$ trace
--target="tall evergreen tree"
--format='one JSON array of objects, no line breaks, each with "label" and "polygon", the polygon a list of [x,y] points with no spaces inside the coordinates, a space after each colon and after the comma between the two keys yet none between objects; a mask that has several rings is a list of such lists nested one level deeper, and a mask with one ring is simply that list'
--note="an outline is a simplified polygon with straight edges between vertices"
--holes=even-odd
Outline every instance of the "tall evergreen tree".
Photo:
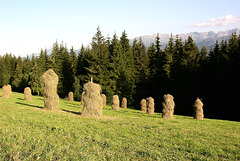
[{"label": "tall evergreen tree", "polygon": [[129,104],[132,104],[133,102],[133,96],[135,93],[135,86],[136,88],[135,81],[136,81],[135,76],[136,71],[133,54],[131,50],[131,47],[129,43],[129,40],[125,31],[122,34],[121,38],[120,36],[120,43],[122,47],[123,54],[123,58],[126,63],[125,68],[120,70],[119,72],[120,74],[117,83],[117,87],[120,92],[121,92],[120,97],[120,98],[125,97],[127,98]]},{"label": "tall evergreen tree", "polygon": [[12,75],[13,72],[12,71],[11,59],[12,59],[11,55],[7,54],[6,54],[2,57],[1,61],[0,66],[1,73],[0,71],[1,76],[0,74],[1,84],[0,84],[1,86],[5,85],[10,84],[10,82]]},{"label": "tall evergreen tree", "polygon": [[30,84],[28,84],[30,80],[30,75],[29,74],[31,71],[32,65],[31,67],[31,62],[28,56],[27,57],[23,59],[23,80],[22,78],[23,86],[26,87]]},{"label": "tall evergreen tree", "polygon": [[33,64],[30,74],[30,79],[29,84],[32,90],[32,93],[35,94],[39,95],[42,94],[41,84],[40,80],[41,74],[41,72],[38,67],[37,61],[34,61]]},{"label": "tall evergreen tree", "polygon": [[72,78],[73,77],[76,75],[77,71],[77,57],[75,52],[73,48],[73,46],[70,50],[69,57],[69,61],[71,65]]},{"label": "tall evergreen tree", "polygon": [[108,57],[109,57],[108,46],[106,43],[104,36],[103,37],[99,27],[97,28],[97,32],[95,35],[92,39],[92,44],[91,42],[92,47],[91,50],[90,57],[88,60],[89,65],[86,69],[88,70],[89,81],[91,76],[92,78],[93,76],[94,81],[101,84],[103,87],[101,88],[105,89],[107,87],[103,86],[106,84],[107,75]]},{"label": "tall evergreen tree", "polygon": [[126,65],[126,58],[124,54],[123,55],[123,50],[122,46],[119,41],[116,34],[114,34],[113,38],[110,43],[109,46],[109,55],[110,53],[109,60],[109,69],[108,67],[109,75],[109,86],[110,88],[106,90],[107,102],[110,103],[111,103],[112,99],[112,96],[115,94],[121,94],[121,91],[117,89],[117,83],[120,75],[120,71],[124,70]]},{"label": "tall evergreen tree", "polygon": [[12,87],[14,91],[16,91],[21,92],[23,89],[21,82],[22,83],[23,72],[22,74],[23,67],[23,63],[21,57],[19,56],[17,60],[17,62],[15,70],[13,76],[12,83]]},{"label": "tall evergreen tree", "polygon": [[136,72],[135,77],[136,75],[136,91],[138,91],[136,94],[135,99],[134,97],[136,103],[138,104],[140,100],[148,95],[147,88],[149,88],[149,77],[150,73],[149,66],[149,61],[150,61],[147,53],[146,48],[141,38],[140,38],[138,42],[137,42],[136,38],[133,43],[132,50],[134,56]]},{"label": "tall evergreen tree", "polygon": [[79,101],[81,100],[82,86],[81,88],[80,80],[79,76],[74,76],[73,90],[74,94],[74,100]]}]

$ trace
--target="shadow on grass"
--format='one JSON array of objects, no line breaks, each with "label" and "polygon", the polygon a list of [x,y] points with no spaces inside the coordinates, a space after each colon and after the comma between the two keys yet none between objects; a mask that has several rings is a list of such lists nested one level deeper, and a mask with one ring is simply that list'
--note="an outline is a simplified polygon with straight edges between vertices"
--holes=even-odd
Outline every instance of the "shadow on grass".
[{"label": "shadow on grass", "polygon": [[138,111],[131,111],[125,110],[127,111],[122,110],[118,111],[123,114],[125,114],[133,116],[142,117],[157,118],[161,117],[162,116],[158,113],[153,114],[153,115],[146,114],[146,112]]},{"label": "shadow on grass", "polygon": [[32,105],[25,103],[19,102],[15,102],[18,104],[32,107],[43,109],[43,107],[34,105]]},{"label": "shadow on grass", "polygon": [[78,104],[80,105],[78,105],[74,103],[68,102],[64,102],[64,104],[68,106],[77,108],[81,108],[80,103]]},{"label": "shadow on grass", "polygon": [[82,114],[80,113],[82,112],[78,112],[69,110],[61,109],[62,111],[72,113],[78,115]]}]

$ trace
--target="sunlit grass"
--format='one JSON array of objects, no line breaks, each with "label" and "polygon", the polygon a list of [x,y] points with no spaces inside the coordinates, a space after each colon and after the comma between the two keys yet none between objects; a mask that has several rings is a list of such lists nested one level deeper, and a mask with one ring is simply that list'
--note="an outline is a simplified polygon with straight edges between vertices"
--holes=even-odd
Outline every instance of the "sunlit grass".
[{"label": "sunlit grass", "polygon": [[33,96],[32,102],[24,101],[24,94],[13,92],[9,98],[4,98],[0,97],[0,160],[98,160],[240,160],[240,122],[206,119],[202,121],[192,119],[192,117],[175,115],[175,120],[166,120],[162,118],[160,112],[153,115],[147,115],[139,110],[129,109],[117,111],[113,111],[110,106],[104,107],[103,112],[104,117],[98,118],[81,117],[79,114],[82,109],[79,102],[69,102],[60,98],[60,110],[55,112],[47,111],[42,109],[44,105],[42,97]]}]

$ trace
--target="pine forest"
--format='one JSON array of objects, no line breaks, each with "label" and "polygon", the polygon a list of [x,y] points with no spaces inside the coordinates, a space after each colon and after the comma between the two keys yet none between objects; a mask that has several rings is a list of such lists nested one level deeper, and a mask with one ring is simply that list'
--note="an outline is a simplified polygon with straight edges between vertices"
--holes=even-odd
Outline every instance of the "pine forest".
[{"label": "pine forest", "polygon": [[139,110],[141,98],[154,97],[156,112],[162,112],[162,106],[161,104],[164,94],[173,94],[176,105],[175,110],[176,114],[192,116],[193,109],[192,108],[193,103],[196,98],[200,98],[204,104],[204,111],[205,117],[234,120],[240,120],[240,79],[238,75],[240,68],[240,36],[233,33],[229,40],[216,41],[215,47],[208,51],[205,46],[198,48],[192,37],[183,42],[180,36],[175,39],[172,36],[164,49],[160,44],[161,40],[158,35],[153,43],[147,48],[144,44],[141,39],[135,39],[131,45],[125,30],[119,38],[115,33],[112,38],[102,36],[99,26],[89,46],[81,46],[80,53],[75,53],[73,47],[69,50],[66,44],[57,42],[53,43],[51,54],[48,54],[46,49],[41,49],[39,56],[16,57],[7,53],[3,56],[0,56],[0,86],[11,84],[13,91],[22,92],[26,86],[30,87],[34,95],[42,95],[40,80],[41,75],[47,70],[51,68],[56,72],[59,78],[58,87],[58,95],[62,98],[66,98],[69,91],[73,91],[75,100],[81,100],[81,96],[83,85],[89,81],[92,77],[93,81],[101,85],[102,91],[107,97],[107,103],[110,104],[112,100],[112,96],[116,94],[121,98],[126,97],[128,101],[128,106]]}]

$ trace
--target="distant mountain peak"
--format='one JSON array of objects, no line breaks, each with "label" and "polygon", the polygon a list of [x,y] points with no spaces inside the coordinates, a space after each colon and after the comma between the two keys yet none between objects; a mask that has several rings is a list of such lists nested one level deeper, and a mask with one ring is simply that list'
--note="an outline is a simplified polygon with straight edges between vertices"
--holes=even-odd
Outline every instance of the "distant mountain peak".
[{"label": "distant mountain peak", "polygon": [[[223,31],[215,32],[211,31],[207,32],[192,32],[184,34],[177,34],[172,36],[175,40],[176,36],[181,37],[183,42],[190,36],[193,38],[196,43],[196,45],[200,48],[204,45],[209,49],[215,45],[216,40],[220,41],[223,39],[229,39],[229,38],[232,34],[233,33],[240,34],[240,29],[238,28],[234,28],[236,29],[232,29]],[[151,43],[154,43],[157,34],[152,34],[154,35],[146,35],[142,36],[136,37],[137,41],[141,37],[141,38],[143,42],[146,46],[150,46]],[[171,37],[171,34],[159,34],[161,44],[163,48],[165,47],[168,42],[170,37]],[[133,39],[131,39],[130,41],[131,45],[132,43],[135,38]]]}]

